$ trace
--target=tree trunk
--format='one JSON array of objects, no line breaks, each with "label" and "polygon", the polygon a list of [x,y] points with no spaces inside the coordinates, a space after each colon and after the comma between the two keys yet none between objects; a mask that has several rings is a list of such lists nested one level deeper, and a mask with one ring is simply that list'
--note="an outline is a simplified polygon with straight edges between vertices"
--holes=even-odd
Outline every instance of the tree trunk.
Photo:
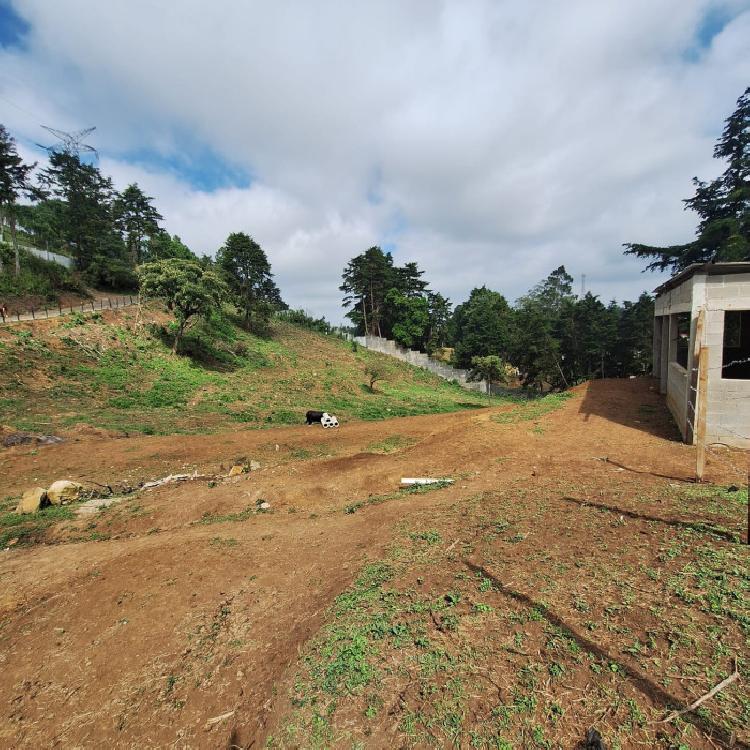
[{"label": "tree trunk", "polygon": [[369,335],[368,323],[367,319],[366,300],[365,296],[363,294],[362,299],[363,321],[364,322],[365,336]]},{"label": "tree trunk", "polygon": [[15,275],[20,276],[20,258],[17,240],[16,223],[15,215],[11,214],[10,220],[12,244],[14,249],[15,269]]},{"label": "tree trunk", "polygon": [[186,322],[184,321],[179,324],[179,325],[173,344],[172,350],[172,354],[176,356],[177,352],[179,343],[183,334]]}]

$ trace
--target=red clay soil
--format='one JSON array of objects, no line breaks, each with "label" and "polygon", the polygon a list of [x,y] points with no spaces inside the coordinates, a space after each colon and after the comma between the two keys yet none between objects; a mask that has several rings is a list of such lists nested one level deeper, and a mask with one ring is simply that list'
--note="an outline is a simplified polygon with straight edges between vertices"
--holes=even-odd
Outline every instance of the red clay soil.
[{"label": "red clay soil", "polygon": [[[494,410],[343,425],[338,431],[303,427],[196,436],[114,438],[85,434],[60,445],[33,448],[26,446],[0,451],[0,496],[17,495],[25,488],[63,478],[91,480],[99,485],[125,486],[175,473],[223,474],[238,458],[260,460],[262,469],[230,479],[171,484],[127,498],[97,519],[85,518],[53,527],[44,544],[0,552],[0,745],[4,747],[261,747],[288,707],[286,691],[306,642],[318,631],[334,598],[350,585],[365,562],[382,558],[400,523],[436,518],[466,497],[523,485],[543,488],[553,481],[583,481],[589,497],[642,493],[691,478],[695,450],[674,440],[674,430],[650,381],[603,381],[583,388],[559,410],[537,420],[503,424],[491,419]],[[371,505],[354,514],[343,513],[346,505],[397,489],[401,476],[454,476],[454,486],[399,502]],[[395,434],[412,439],[409,446],[384,456],[367,447]],[[709,463],[710,480],[736,482],[730,462]],[[391,735],[374,735],[371,748],[398,741]],[[559,542],[560,528],[546,529],[550,546]],[[271,503],[270,513],[254,512],[261,500]],[[472,564],[487,562],[478,552],[466,559]]]}]

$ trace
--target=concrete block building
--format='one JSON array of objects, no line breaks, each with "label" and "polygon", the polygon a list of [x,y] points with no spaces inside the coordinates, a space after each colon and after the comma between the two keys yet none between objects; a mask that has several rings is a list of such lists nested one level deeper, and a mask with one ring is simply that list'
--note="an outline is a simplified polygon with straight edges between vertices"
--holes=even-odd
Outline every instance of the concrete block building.
[{"label": "concrete block building", "polygon": [[[661,393],[666,395],[667,404],[685,441],[692,444],[695,440],[694,429],[700,398],[706,398],[706,442],[750,449],[750,262],[693,264],[656,289],[654,331],[653,375],[659,379]],[[704,388],[699,384],[697,353],[700,346],[707,347],[707,377]],[[700,339],[696,341],[700,312],[703,311]]]}]

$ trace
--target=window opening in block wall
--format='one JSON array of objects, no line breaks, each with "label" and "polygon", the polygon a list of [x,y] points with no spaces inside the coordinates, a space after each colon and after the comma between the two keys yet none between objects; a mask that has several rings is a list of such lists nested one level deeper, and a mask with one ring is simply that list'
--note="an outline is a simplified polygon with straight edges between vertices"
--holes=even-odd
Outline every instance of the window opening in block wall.
[{"label": "window opening in block wall", "polygon": [[722,379],[750,379],[750,310],[740,310],[738,311],[724,311],[724,325],[722,371]]},{"label": "window opening in block wall", "polygon": [[688,352],[690,336],[690,313],[681,313],[676,315],[676,362],[684,368],[687,368],[688,358]]}]

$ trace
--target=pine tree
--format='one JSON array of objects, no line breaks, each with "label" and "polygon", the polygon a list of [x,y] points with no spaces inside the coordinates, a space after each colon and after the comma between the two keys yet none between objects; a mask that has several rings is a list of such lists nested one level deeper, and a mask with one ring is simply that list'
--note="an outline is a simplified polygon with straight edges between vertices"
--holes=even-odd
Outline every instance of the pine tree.
[{"label": "pine tree", "polygon": [[495,291],[483,287],[473,289],[468,301],[456,307],[450,326],[451,337],[454,342],[454,362],[457,367],[470,368],[472,358],[478,356],[498,355],[505,360],[513,339],[514,318],[512,310],[503,296]]},{"label": "pine tree", "polygon": [[124,260],[124,246],[115,226],[113,211],[113,202],[116,196],[111,179],[102,175],[96,166],[83,163],[77,155],[66,152],[54,152],[50,154],[49,167],[42,172],[41,179],[46,188],[65,203],[65,209],[61,218],[63,238],[71,247],[77,267],[81,270],[86,270],[96,261],[99,266],[105,265],[110,259]]},{"label": "pine tree", "polygon": [[695,240],[685,244],[666,247],[658,247],[635,243],[627,243],[625,252],[650,261],[646,267],[650,270],[681,270],[694,263],[750,260],[750,86],[738,100],[736,110],[726,121],[724,130],[714,149],[714,158],[727,160],[727,168],[721,176],[708,183],[694,177],[695,195],[684,201],[687,208],[696,212],[700,218]]},{"label": "pine tree", "polygon": [[152,204],[153,198],[144,194],[137,184],[133,183],[126,188],[115,200],[113,204],[113,210],[115,225],[122,235],[129,252],[133,264],[140,264],[143,259],[145,238],[155,235],[159,230],[158,222],[164,219]]},{"label": "pine tree", "polygon": [[[0,123],[0,221],[6,220],[10,227],[15,259],[15,273],[17,277],[20,273],[20,258],[16,235],[16,217],[17,201],[20,196],[33,194],[33,189],[29,182],[29,177],[36,164],[26,165],[18,154],[15,141],[5,127]],[[2,263],[0,259],[0,271],[2,271]]]},{"label": "pine tree", "polygon": [[342,274],[342,284],[339,288],[344,294],[343,303],[344,307],[351,308],[346,316],[354,323],[359,334],[384,336],[384,318],[385,298],[390,289],[396,286],[396,280],[391,253],[384,253],[380,247],[374,246],[349,261]]},{"label": "pine tree", "polygon": [[278,289],[273,281],[271,266],[265,253],[259,244],[244,232],[231,233],[222,247],[218,252],[216,261],[219,268],[223,271],[236,303],[242,314],[246,326],[250,327],[252,318],[256,318],[256,326],[264,329],[273,309],[283,305]]}]

